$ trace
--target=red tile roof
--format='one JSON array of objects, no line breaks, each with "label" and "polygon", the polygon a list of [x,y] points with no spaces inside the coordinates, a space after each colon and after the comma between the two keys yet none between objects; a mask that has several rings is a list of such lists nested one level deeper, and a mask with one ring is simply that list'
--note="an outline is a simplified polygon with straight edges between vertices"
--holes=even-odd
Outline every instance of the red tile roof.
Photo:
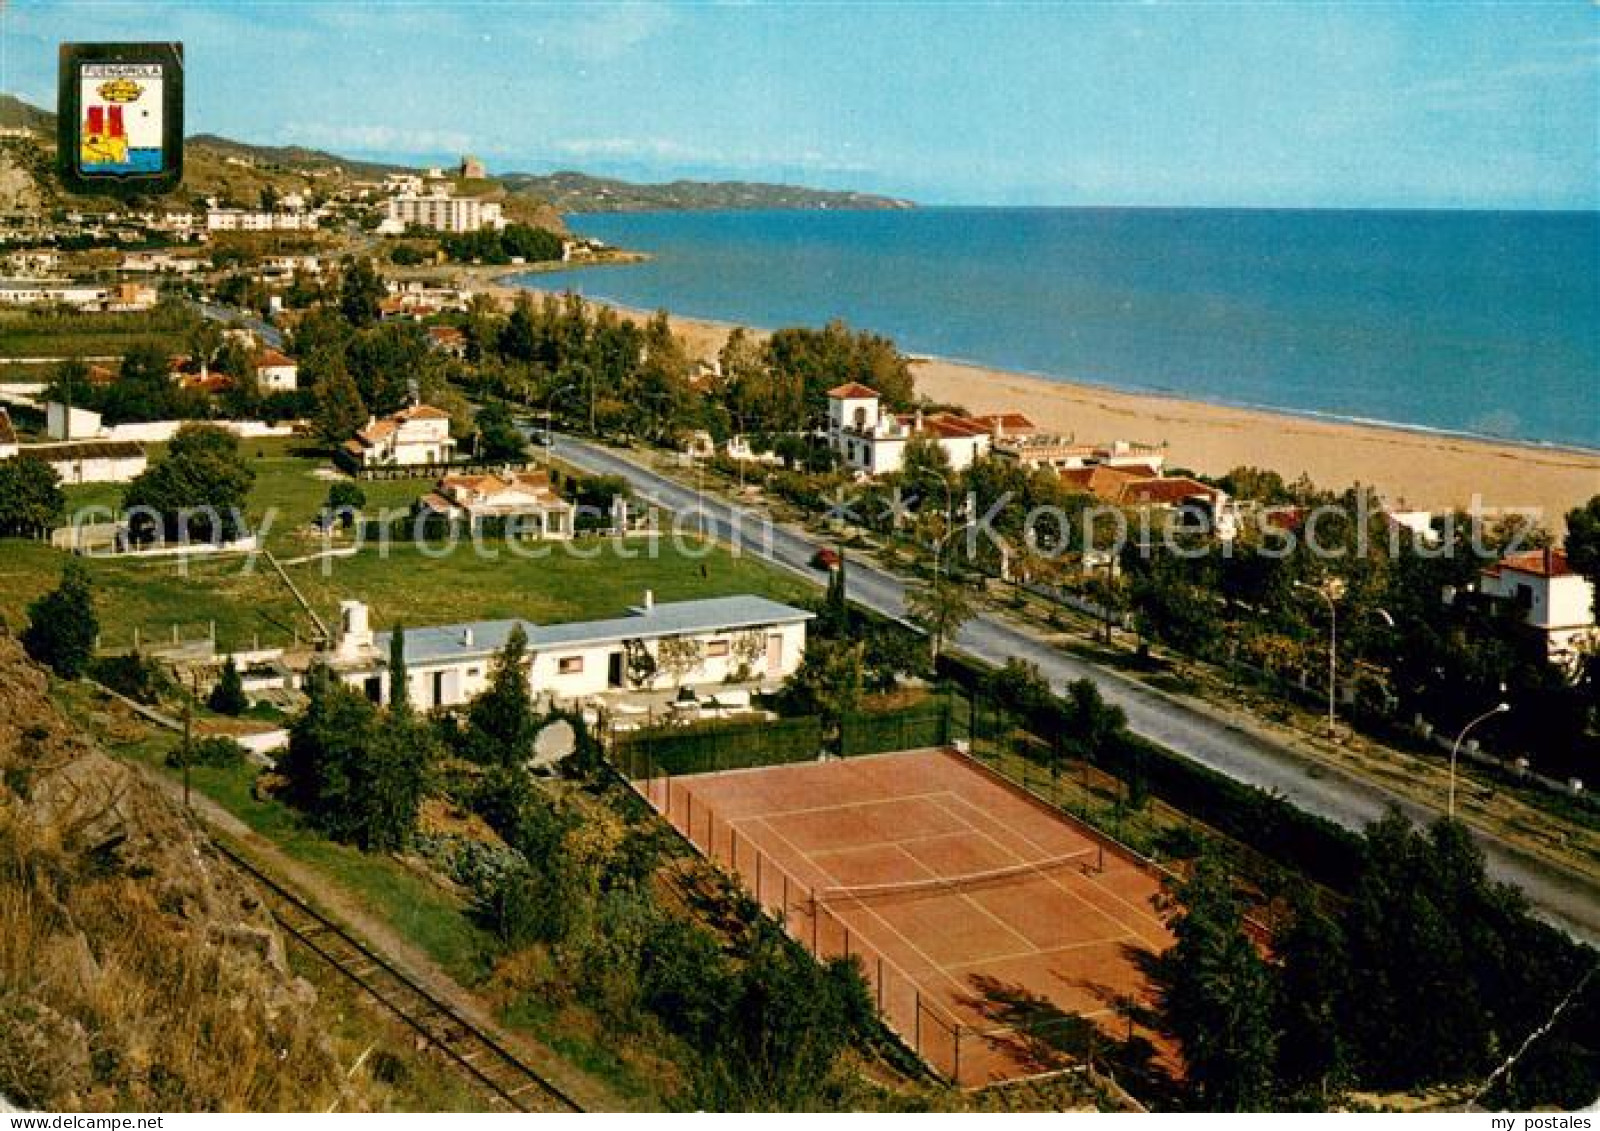
[{"label": "red tile roof", "polygon": [[402,410],[392,415],[390,419],[401,422],[413,420],[434,419],[449,419],[449,413],[432,405],[418,404]]},{"label": "red tile roof", "polygon": [[1005,413],[982,415],[972,418],[992,432],[996,427],[1002,428],[1007,436],[1031,435],[1037,432],[1037,426],[1027,417],[1020,413],[1009,412]]},{"label": "red tile roof", "polygon": [[1576,572],[1571,567],[1564,549],[1546,548],[1519,552],[1507,555],[1483,572],[1496,576],[1501,570],[1509,570],[1529,575],[1553,578],[1572,575]]},{"label": "red tile roof", "polygon": [[9,444],[16,444],[17,438],[8,411],[0,406],[0,443]]},{"label": "red tile roof", "polygon": [[828,390],[826,396],[831,399],[876,399],[881,396],[877,391],[857,382],[850,382]]},{"label": "red tile roof", "polygon": [[254,365],[256,369],[274,368],[292,366],[296,365],[295,360],[280,352],[270,348],[264,348],[255,358]]},{"label": "red tile roof", "polygon": [[925,417],[923,421],[923,431],[943,439],[962,439],[988,435],[990,429],[972,419],[946,413],[939,413]]}]

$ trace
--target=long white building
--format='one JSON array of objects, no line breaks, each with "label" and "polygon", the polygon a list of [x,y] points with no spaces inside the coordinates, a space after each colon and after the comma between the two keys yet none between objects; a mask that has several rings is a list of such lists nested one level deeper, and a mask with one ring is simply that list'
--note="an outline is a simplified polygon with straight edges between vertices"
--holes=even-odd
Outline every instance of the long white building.
[{"label": "long white building", "polygon": [[468,233],[487,228],[499,230],[506,226],[500,203],[473,197],[460,197],[440,192],[424,193],[404,192],[385,202],[385,222],[379,231],[400,233],[413,225],[441,232]]},{"label": "long white building", "polygon": [[[533,694],[564,702],[609,692],[718,684],[740,675],[755,681],[776,682],[795,672],[802,661],[810,612],[751,594],[657,604],[647,591],[641,604],[618,619],[545,625],[514,619],[405,629],[404,639],[410,701],[419,708],[452,707],[468,702],[489,685],[492,664],[517,625],[528,637],[528,679]],[[390,633],[372,631],[368,606],[356,601],[344,601],[333,664],[341,679],[378,702],[390,700]],[[679,641],[676,650],[692,657],[692,663],[675,670],[663,660],[663,643]],[[648,654],[657,671],[641,682],[635,657]]]}]

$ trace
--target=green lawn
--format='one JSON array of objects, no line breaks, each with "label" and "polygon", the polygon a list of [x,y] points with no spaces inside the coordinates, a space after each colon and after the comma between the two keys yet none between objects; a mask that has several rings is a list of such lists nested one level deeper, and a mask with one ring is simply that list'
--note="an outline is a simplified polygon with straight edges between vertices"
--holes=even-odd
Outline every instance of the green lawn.
[{"label": "green lawn", "polygon": [[[810,592],[804,581],[748,556],[736,558],[717,546],[702,558],[676,554],[668,541],[652,559],[644,542],[628,544],[640,556],[621,559],[608,541],[595,560],[575,559],[562,544],[551,544],[549,556],[532,560],[513,556],[501,546],[498,561],[479,558],[470,545],[459,546],[449,557],[434,559],[410,544],[392,547],[386,556],[373,547],[350,559],[327,559],[287,567],[288,573],[327,623],[334,624],[340,599],[360,599],[372,606],[374,625],[387,626],[400,621],[412,626],[515,617],[546,623],[619,616],[649,588],[662,601],[751,593],[792,602]],[[205,636],[213,620],[223,649],[289,643],[297,629],[305,639],[311,626],[289,592],[265,562],[233,558],[193,562],[185,568],[173,561],[85,560],[95,581],[103,650],[119,651],[131,648],[136,627],[144,644],[171,640],[174,624],[184,640]],[[0,541],[0,616],[15,627],[25,623],[27,603],[55,586],[66,555],[38,542]]]}]

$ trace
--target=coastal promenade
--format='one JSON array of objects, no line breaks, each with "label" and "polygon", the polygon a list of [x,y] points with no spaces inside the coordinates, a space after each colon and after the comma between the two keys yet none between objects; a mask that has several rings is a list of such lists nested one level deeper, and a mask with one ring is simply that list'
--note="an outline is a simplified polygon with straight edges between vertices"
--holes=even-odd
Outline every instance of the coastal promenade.
[{"label": "coastal promenade", "polygon": [[[1418,823],[1439,817],[1440,808],[1419,805],[1372,782],[1315,760],[1258,724],[1251,716],[1154,689],[1122,674],[1062,652],[1012,620],[986,610],[965,625],[954,643],[965,653],[999,666],[1012,657],[1035,663],[1057,690],[1074,679],[1092,679],[1106,700],[1124,710],[1131,731],[1236,780],[1276,794],[1299,808],[1358,831],[1394,806]],[[701,513],[707,533],[817,581],[809,562],[822,543],[798,529],[773,525],[765,514],[698,493],[645,467],[628,454],[558,435],[552,454],[587,473],[624,476],[644,498],[677,513]],[[1540,917],[1585,942],[1600,945],[1600,889],[1587,879],[1529,855],[1473,827],[1493,878],[1520,887]],[[851,562],[849,598],[886,616],[904,618],[906,588],[900,579],[865,563]]]}]

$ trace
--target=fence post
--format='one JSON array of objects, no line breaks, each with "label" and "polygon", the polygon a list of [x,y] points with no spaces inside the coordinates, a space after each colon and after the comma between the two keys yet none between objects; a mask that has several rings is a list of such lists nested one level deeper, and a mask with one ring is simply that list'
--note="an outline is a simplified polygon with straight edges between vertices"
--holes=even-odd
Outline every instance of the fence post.
[{"label": "fence post", "polygon": [[960,1059],[962,1026],[956,1022],[953,1033],[954,1051],[953,1079],[958,1088],[961,1084]]},{"label": "fence post", "polygon": [[913,1048],[920,1056],[921,1052],[921,1015],[920,990],[914,990],[914,1033]]},{"label": "fence post", "polygon": [[881,954],[877,959],[877,1005],[878,1013],[882,1016],[884,1007],[884,961]]}]

